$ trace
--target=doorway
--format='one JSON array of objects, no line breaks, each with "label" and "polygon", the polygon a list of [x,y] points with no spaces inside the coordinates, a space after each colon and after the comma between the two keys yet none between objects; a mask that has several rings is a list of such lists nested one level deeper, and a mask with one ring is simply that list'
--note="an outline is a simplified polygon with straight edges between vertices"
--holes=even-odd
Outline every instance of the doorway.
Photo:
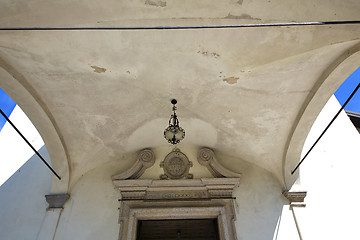
[{"label": "doorway", "polygon": [[138,220],[137,229],[137,240],[180,240],[178,239],[187,240],[219,240],[218,220],[215,218],[211,219],[177,219],[155,220]]}]

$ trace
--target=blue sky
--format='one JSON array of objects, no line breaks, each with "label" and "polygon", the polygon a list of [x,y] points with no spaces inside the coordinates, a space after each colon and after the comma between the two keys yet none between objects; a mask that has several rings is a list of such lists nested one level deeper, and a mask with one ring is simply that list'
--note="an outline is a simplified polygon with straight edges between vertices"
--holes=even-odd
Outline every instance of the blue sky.
[{"label": "blue sky", "polygon": [[[16,104],[0,87],[0,108],[5,114],[5,115],[9,117],[16,105]],[[6,122],[6,120],[1,114],[0,117],[0,132]]]},{"label": "blue sky", "polygon": [[[359,83],[360,81],[360,66],[356,71],[351,74],[338,89],[335,93],[335,95],[340,104],[343,105],[347,99]],[[345,110],[356,112],[360,113],[360,91],[359,89],[350,101],[345,108]]]}]

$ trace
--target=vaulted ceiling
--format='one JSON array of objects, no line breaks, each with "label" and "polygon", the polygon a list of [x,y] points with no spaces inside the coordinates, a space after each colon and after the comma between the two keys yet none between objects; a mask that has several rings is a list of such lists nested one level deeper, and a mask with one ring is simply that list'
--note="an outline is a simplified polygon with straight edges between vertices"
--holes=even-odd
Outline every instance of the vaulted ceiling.
[{"label": "vaulted ceiling", "polygon": [[[169,144],[163,138],[162,134],[171,113],[171,98],[177,98],[180,124],[187,132],[181,146],[205,146],[257,165],[271,171],[284,186],[290,187],[294,179],[289,173],[299,160],[303,143],[314,120],[327,100],[336,89],[360,64],[360,24],[344,24],[269,26],[269,23],[295,23],[321,21],[359,21],[360,5],[359,1],[278,1],[196,1],[156,0],[114,1],[9,1],[3,1],[0,13],[0,86],[18,103],[33,122],[44,139],[54,167],[64,178],[55,191],[63,191],[84,173],[108,161],[123,157],[144,148],[154,148]],[[200,28],[161,29],[156,26],[179,27],[196,26]],[[212,27],[216,25],[239,25],[225,28]],[[265,24],[266,26],[243,26],[247,24]]]}]

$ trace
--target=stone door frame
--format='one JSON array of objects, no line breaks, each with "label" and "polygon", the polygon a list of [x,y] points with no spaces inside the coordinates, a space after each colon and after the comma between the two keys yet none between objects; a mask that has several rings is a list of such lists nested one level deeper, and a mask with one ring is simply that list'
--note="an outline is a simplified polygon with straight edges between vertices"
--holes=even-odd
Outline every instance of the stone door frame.
[{"label": "stone door frame", "polygon": [[232,196],[233,190],[240,182],[240,178],[203,178],[201,179],[163,180],[140,179],[118,180],[113,179],[113,184],[121,193],[119,221],[120,226],[119,235],[119,240],[136,240],[137,226],[139,220],[155,220],[178,219],[218,219],[219,236],[221,240],[237,240],[234,225],[235,216],[233,198]]},{"label": "stone door frame", "polygon": [[234,223],[235,217],[233,205],[233,199],[216,199],[212,200],[192,201],[131,201],[122,201],[120,211],[119,221],[120,225],[119,240],[136,240],[138,220],[145,220],[188,219],[217,219],[218,225],[219,236],[221,240],[233,240],[237,239],[236,237]]}]

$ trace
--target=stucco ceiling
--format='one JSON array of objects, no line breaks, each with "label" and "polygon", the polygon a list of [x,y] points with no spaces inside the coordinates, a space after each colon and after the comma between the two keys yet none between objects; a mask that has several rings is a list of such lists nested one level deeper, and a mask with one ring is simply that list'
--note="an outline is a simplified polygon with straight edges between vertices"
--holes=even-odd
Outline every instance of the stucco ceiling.
[{"label": "stucco ceiling", "polygon": [[[68,176],[70,183],[89,170],[111,160],[117,159],[147,147],[154,148],[168,144],[163,138],[162,134],[171,113],[170,99],[177,98],[180,124],[186,131],[186,137],[181,144],[208,147],[265,168],[284,181],[284,167],[294,133],[304,131],[298,136],[297,142],[303,142],[311,125],[327,99],[359,62],[355,59],[350,67],[343,67],[338,71],[336,79],[324,84],[329,76],[347,58],[357,53],[359,44],[360,24],[331,24],[316,26],[297,26],[238,28],[186,29],[90,30],[1,30],[0,35],[0,63],[3,68],[0,72],[0,85],[26,112],[39,130],[45,141],[53,161],[63,161],[68,164],[67,171],[63,165],[59,171]],[[360,5],[357,1],[269,1],[258,3],[251,1],[229,1],[220,5],[216,0],[207,4],[203,1],[147,1],[60,2],[38,1],[5,1],[0,11],[0,27],[123,27],[180,26],[317,21],[358,20]],[[302,147],[301,143],[291,156],[293,163],[297,161]],[[306,112],[306,117],[302,131],[296,128]],[[305,111],[313,100],[312,111]]]}]

